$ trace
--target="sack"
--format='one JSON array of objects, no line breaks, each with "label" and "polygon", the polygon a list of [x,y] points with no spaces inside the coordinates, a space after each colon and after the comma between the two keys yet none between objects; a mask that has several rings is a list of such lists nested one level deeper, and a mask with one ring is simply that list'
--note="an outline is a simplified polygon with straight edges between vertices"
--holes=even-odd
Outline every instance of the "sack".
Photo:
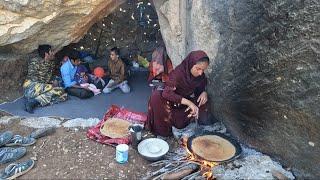
[{"label": "sack", "polygon": [[139,55],[138,54],[138,58],[137,58],[139,65],[145,68],[148,68],[149,66],[149,61],[145,58]]},{"label": "sack", "polygon": [[105,136],[100,133],[100,129],[104,122],[113,117],[114,118],[118,118],[126,120],[133,123],[137,123],[143,125],[146,121],[148,116],[144,113],[136,112],[131,111],[127,109],[121,108],[115,105],[112,105],[106,113],[101,121],[95,126],[91,128],[87,131],[87,136],[88,138],[103,144],[113,145],[124,144],[129,144],[130,142],[130,137],[119,138],[115,138],[113,139],[109,137]]}]

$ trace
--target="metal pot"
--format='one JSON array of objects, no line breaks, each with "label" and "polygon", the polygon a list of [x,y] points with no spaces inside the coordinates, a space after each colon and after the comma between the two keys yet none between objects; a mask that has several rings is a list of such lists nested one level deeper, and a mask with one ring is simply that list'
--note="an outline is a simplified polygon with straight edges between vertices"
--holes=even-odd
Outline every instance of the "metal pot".
[{"label": "metal pot", "polygon": [[187,147],[189,151],[194,154],[197,158],[208,161],[202,157],[198,156],[194,153],[193,153],[192,146],[192,141],[197,137],[208,135],[214,135],[219,136],[227,140],[235,147],[236,151],[234,156],[226,160],[220,161],[214,161],[217,162],[228,162],[233,160],[237,158],[241,155],[242,151],[242,149],[239,143],[234,139],[221,133],[206,132],[202,132],[204,133],[196,134],[188,138],[187,143]]}]

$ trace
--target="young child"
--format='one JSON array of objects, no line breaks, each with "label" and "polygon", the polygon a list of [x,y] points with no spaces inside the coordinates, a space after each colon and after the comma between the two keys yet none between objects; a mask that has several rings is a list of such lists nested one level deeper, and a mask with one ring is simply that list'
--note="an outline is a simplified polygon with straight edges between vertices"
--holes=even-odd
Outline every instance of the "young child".
[{"label": "young child", "polygon": [[82,65],[78,65],[77,68],[77,70],[75,76],[75,81],[79,84],[89,83],[89,80],[88,71],[86,67]]},{"label": "young child", "polygon": [[77,68],[77,70],[74,78],[78,85],[85,87],[87,87],[95,94],[93,95],[97,95],[101,93],[101,90],[96,87],[95,85],[90,83],[91,81],[90,76],[86,67],[82,65],[78,65]]},{"label": "young child", "polygon": [[91,76],[93,82],[96,86],[97,88],[102,90],[105,87],[106,83],[105,78],[106,74],[103,68],[101,67],[97,67],[94,69],[94,73],[92,74],[95,74]]}]

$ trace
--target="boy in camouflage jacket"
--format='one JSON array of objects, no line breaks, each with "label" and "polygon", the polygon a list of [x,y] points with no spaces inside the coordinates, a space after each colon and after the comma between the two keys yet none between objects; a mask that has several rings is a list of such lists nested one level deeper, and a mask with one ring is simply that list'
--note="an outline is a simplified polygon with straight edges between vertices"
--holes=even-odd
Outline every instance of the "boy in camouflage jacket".
[{"label": "boy in camouflage jacket", "polygon": [[28,65],[28,74],[26,79],[23,85],[24,91],[24,96],[26,100],[25,105],[25,110],[30,113],[34,113],[34,108],[38,106],[45,106],[67,100],[67,94],[65,93],[63,88],[58,86],[56,82],[52,81],[53,75],[52,77],[54,65],[53,59],[54,61],[54,54],[51,49],[51,45],[39,45],[38,50],[39,56],[35,57],[31,59]]}]

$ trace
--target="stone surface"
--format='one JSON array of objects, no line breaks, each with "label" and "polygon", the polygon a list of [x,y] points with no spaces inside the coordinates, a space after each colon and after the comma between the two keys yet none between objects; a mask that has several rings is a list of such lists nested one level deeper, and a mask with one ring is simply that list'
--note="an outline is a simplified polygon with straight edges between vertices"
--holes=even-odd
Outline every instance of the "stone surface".
[{"label": "stone surface", "polygon": [[18,116],[4,116],[0,118],[0,124],[5,125],[11,125],[11,124],[19,121],[22,119]]},{"label": "stone surface", "polygon": [[32,118],[28,118],[21,120],[19,124],[25,126],[34,128],[38,128],[55,127],[60,127],[61,121],[57,119],[48,117],[40,117],[38,118],[34,117],[30,117]]},{"label": "stone surface", "polygon": [[175,65],[179,64],[186,56],[189,52],[193,50],[197,50],[201,49],[207,52],[209,57],[212,59],[216,56],[218,49],[218,43],[220,34],[217,30],[215,23],[212,18],[210,12],[213,7],[207,8],[210,1],[199,0],[195,1],[175,0],[155,0],[153,2],[158,14],[161,32],[163,36],[167,49],[168,53],[172,60]]},{"label": "stone surface", "polygon": [[[212,169],[213,175],[218,179],[272,179],[276,179],[282,177],[285,179],[295,179],[292,173],[286,170],[278,163],[274,161],[268,156],[260,153],[252,149],[247,148],[243,148],[243,156],[230,163],[219,165]],[[281,174],[277,176],[276,174]]]},{"label": "stone surface", "polygon": [[100,120],[97,118],[91,118],[87,119],[79,118],[74,118],[76,119],[72,119],[67,121],[62,124],[62,126],[67,128],[80,127],[84,129],[85,128],[95,126]]},{"label": "stone surface", "polygon": [[[173,135],[176,140],[181,140],[182,138],[186,138],[190,137],[194,135],[196,130],[196,124],[194,123],[190,123],[188,126],[182,129],[178,129],[174,127],[172,127],[172,129]],[[211,132],[226,133],[226,128],[223,123],[219,122],[217,122],[211,125],[199,125],[198,129],[199,128],[200,129],[199,132]]]},{"label": "stone surface", "polygon": [[89,1],[83,0],[61,1],[51,0],[26,0],[22,1],[16,0],[10,1],[4,0],[0,0],[0,52],[12,52],[27,53],[37,48],[38,44],[48,43],[52,45],[56,48],[60,48],[73,42],[78,41],[95,22],[107,15],[125,1],[123,0],[93,0]]},{"label": "stone surface", "polygon": [[320,167],[314,165],[320,163],[320,121],[320,98],[319,93],[320,86],[319,82],[320,76],[319,50],[320,44],[320,1],[304,0],[293,0],[258,1],[244,0],[239,1],[233,0],[228,1],[220,0],[198,0],[194,1],[174,0],[156,0],[154,3],[158,14],[161,31],[170,56],[176,65],[188,54],[190,50],[199,49],[205,50],[211,59],[208,91],[212,99],[212,111],[217,119],[222,120],[234,136],[256,148],[282,161],[287,166],[292,168],[296,176],[300,178],[312,178],[319,177]]}]

